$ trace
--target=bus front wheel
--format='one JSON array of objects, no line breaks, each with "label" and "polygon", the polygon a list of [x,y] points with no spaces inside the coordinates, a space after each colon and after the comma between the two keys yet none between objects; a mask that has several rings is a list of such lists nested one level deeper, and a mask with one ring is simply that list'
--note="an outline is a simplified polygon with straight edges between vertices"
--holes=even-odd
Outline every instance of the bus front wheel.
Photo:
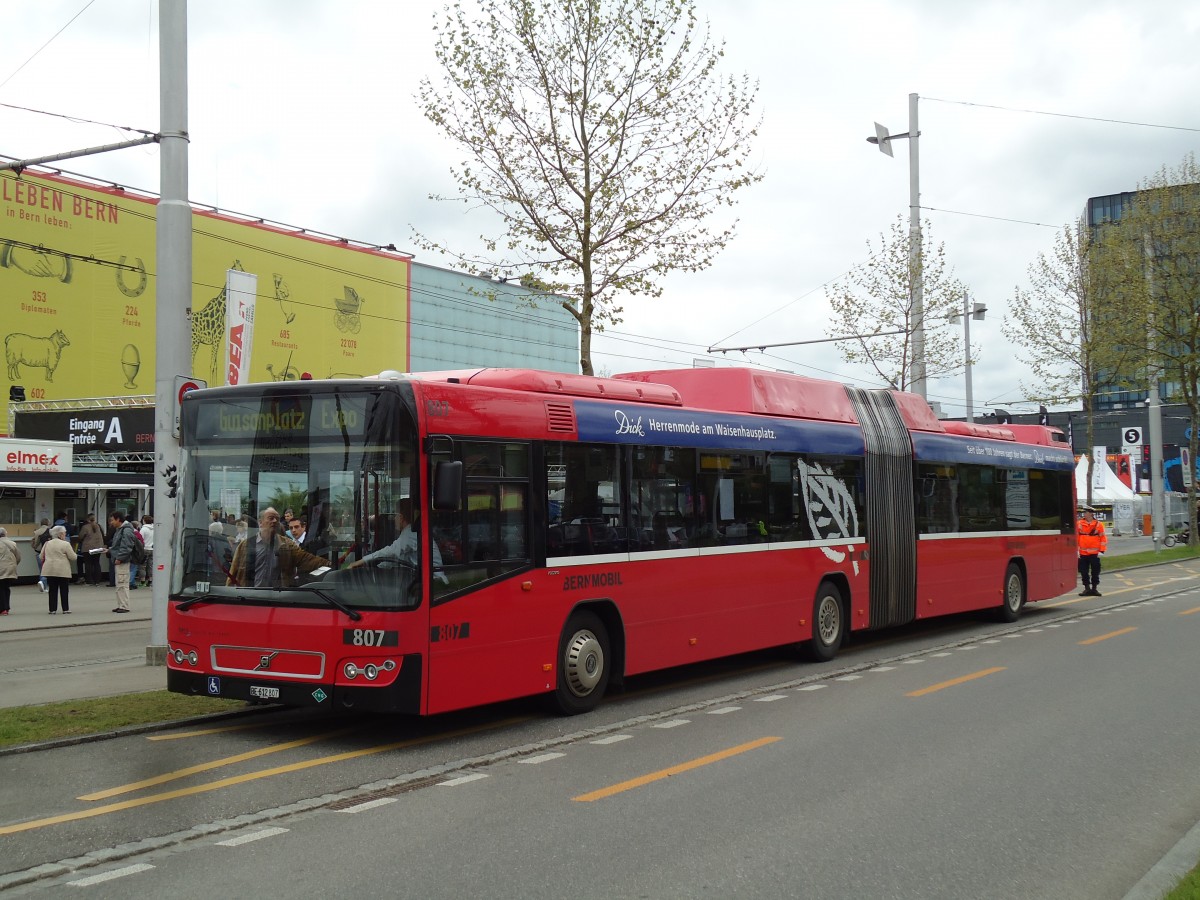
[{"label": "bus front wheel", "polygon": [[553,695],[553,704],[557,711],[565,715],[573,715],[589,711],[597,705],[605,693],[610,675],[609,662],[611,658],[608,634],[603,622],[592,612],[578,612],[569,619],[560,639],[556,690]]},{"label": "bus front wheel", "polygon": [[1010,562],[1006,570],[1003,585],[1003,602],[996,610],[996,617],[1000,622],[1009,623],[1016,622],[1020,615],[1026,599],[1024,580],[1019,565]]},{"label": "bus front wheel", "polygon": [[831,582],[822,582],[818,590],[813,606],[812,629],[812,637],[807,646],[808,655],[813,659],[820,662],[830,661],[835,657],[843,641],[846,627],[845,608],[840,590]]}]

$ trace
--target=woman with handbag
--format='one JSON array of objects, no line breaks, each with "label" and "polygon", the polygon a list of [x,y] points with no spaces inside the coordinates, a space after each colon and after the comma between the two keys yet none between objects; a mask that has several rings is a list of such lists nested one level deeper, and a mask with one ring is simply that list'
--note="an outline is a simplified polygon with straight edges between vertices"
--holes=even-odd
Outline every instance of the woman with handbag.
[{"label": "woman with handbag", "polygon": [[42,575],[47,579],[49,586],[49,614],[56,614],[60,598],[64,615],[69,613],[69,587],[77,554],[66,539],[66,527],[60,525],[50,528],[50,539],[43,546],[40,553],[42,561]]}]

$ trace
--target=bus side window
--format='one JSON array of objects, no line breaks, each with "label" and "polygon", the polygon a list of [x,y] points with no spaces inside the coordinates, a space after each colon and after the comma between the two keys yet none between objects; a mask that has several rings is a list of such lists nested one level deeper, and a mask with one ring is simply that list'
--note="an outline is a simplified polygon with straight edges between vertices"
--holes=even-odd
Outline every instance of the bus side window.
[{"label": "bus side window", "polygon": [[523,442],[505,442],[463,441],[455,449],[464,461],[466,486],[462,508],[455,510],[434,510],[433,515],[433,538],[437,543],[448,584],[433,583],[434,597],[458,591],[528,566],[531,561],[529,553],[528,465],[529,445]]}]

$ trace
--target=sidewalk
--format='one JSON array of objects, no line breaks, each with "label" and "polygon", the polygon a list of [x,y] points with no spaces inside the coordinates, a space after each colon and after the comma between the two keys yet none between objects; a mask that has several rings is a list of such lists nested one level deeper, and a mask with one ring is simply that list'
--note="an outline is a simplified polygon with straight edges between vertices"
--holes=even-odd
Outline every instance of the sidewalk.
[{"label": "sidewalk", "polygon": [[130,593],[131,612],[127,614],[116,614],[111,611],[116,607],[115,589],[104,583],[94,586],[80,584],[69,586],[71,613],[65,616],[61,611],[52,616],[48,614],[48,593],[42,593],[34,583],[12,587],[10,616],[0,616],[0,635],[11,632],[137,621],[150,622],[152,592],[150,588],[140,588]]},{"label": "sidewalk", "polygon": [[0,695],[0,708],[45,704],[165,689],[166,668],[146,665],[146,648],[150,638],[152,591],[145,587],[130,593],[131,613],[115,615],[115,590],[106,584],[96,586],[72,585],[70,589],[71,614],[48,615],[48,594],[42,593],[35,584],[15,586],[11,591],[11,613],[0,617],[0,670],[5,686]]}]

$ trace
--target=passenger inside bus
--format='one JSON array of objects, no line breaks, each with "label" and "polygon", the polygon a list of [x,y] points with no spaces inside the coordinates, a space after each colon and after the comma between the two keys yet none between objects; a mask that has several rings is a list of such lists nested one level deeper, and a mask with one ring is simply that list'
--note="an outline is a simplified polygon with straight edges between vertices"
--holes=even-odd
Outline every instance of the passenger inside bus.
[{"label": "passenger inside bus", "polygon": [[274,508],[269,507],[261,513],[257,535],[238,544],[231,563],[227,584],[233,586],[279,588],[294,586],[301,576],[330,565],[328,560],[305,551],[280,532],[280,515]]}]

